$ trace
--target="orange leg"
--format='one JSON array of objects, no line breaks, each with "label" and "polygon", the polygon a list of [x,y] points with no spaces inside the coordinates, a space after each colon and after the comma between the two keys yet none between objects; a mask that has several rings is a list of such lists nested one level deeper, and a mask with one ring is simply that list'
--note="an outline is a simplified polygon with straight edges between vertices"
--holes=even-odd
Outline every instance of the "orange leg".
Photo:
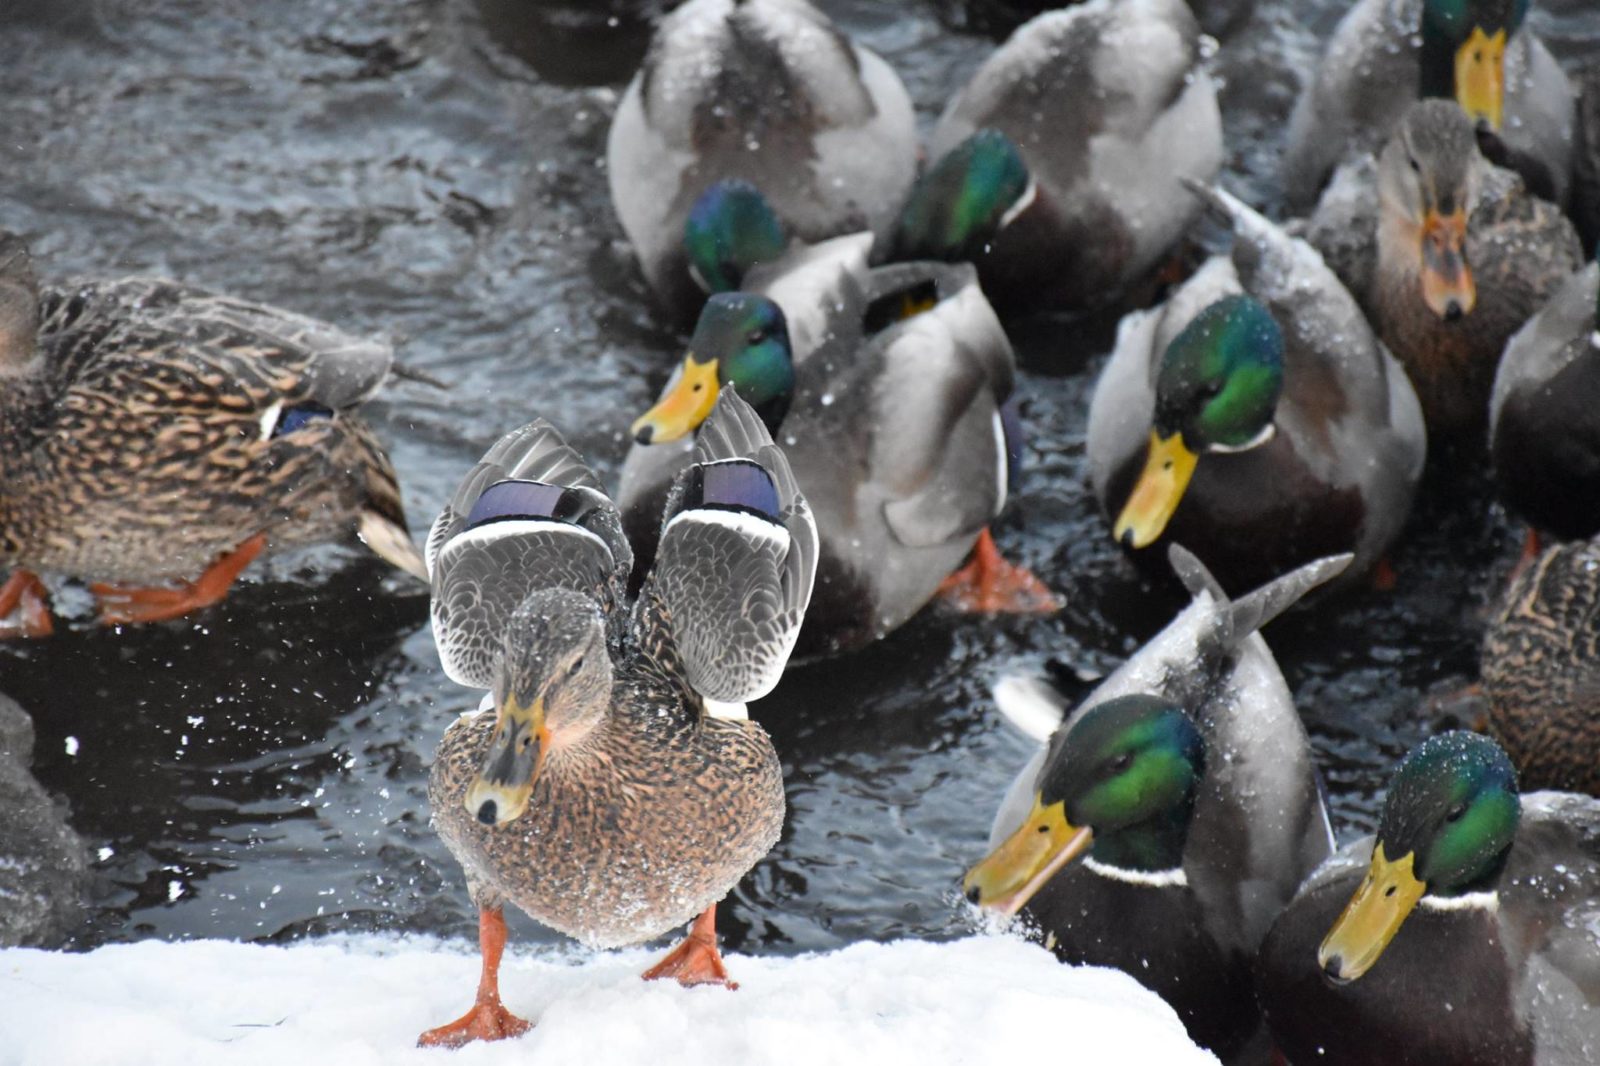
[{"label": "orange leg", "polygon": [[[46,588],[37,576],[28,571],[18,569],[0,586],[0,639],[12,637],[33,638],[50,636],[54,629]],[[14,622],[3,621],[14,612],[19,611],[19,619]]]},{"label": "orange leg", "polygon": [[719,984],[731,990],[738,987],[737,983],[730,980],[717,947],[715,924],[716,905],[714,903],[696,918],[687,937],[662,960],[642,975],[645,981],[672,978],[687,986],[702,984]]},{"label": "orange leg", "polygon": [[1055,595],[1027,569],[1009,564],[1000,554],[989,531],[985,529],[980,534],[967,564],[947,577],[938,590],[956,609],[967,612],[990,613],[1048,613],[1058,610],[1061,604]]},{"label": "orange leg", "polygon": [[1392,592],[1398,584],[1398,574],[1389,558],[1385,556],[1380,558],[1374,566],[1370,580],[1371,588],[1378,592]]},{"label": "orange leg", "polygon": [[236,549],[223,555],[196,580],[173,588],[143,588],[98,584],[89,587],[100,602],[100,622],[109,625],[133,624],[173,619],[221,601],[241,571],[260,554],[267,542],[266,533],[259,533],[246,540]]},{"label": "orange leg", "polygon": [[531,1023],[510,1013],[500,1000],[498,989],[498,972],[506,938],[506,929],[502,908],[479,908],[479,931],[482,966],[480,981],[473,1007],[457,1021],[424,1032],[418,1039],[418,1047],[459,1047],[474,1041],[493,1041],[521,1035],[532,1029]]},{"label": "orange leg", "polygon": [[1541,536],[1536,528],[1529,526],[1526,530],[1521,552],[1508,577],[1507,581],[1508,585],[1516,581],[1528,567],[1534,563],[1542,553],[1543,547]]}]

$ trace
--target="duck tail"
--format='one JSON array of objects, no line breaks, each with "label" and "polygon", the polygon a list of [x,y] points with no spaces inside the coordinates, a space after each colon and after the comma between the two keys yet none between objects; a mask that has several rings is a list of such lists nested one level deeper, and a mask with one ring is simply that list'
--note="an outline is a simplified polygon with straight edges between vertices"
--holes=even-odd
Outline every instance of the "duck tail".
[{"label": "duck tail", "polygon": [[356,531],[359,539],[381,558],[398,568],[426,582],[428,578],[427,566],[409,533],[401,499],[396,473],[384,450],[368,432],[361,432],[358,441],[359,467],[363,475],[364,499],[358,514]]},{"label": "duck tail", "polygon": [[1222,649],[1228,650],[1281,614],[1315,588],[1333,579],[1345,570],[1354,558],[1351,552],[1330,556],[1307,563],[1235,600],[1230,598],[1207,568],[1194,554],[1177,543],[1169,547],[1169,562],[1188,591],[1197,599],[1204,595],[1224,609],[1218,612],[1218,622],[1214,637]]}]

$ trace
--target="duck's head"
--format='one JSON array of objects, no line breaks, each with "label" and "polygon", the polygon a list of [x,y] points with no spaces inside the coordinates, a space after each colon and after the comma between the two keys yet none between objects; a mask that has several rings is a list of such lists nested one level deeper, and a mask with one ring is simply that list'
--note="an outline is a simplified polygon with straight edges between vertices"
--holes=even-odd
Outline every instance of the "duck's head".
[{"label": "duck's head", "polygon": [[523,815],[552,744],[559,747],[579,739],[604,717],[610,705],[613,671],[600,612],[593,599],[567,589],[546,589],[533,593],[513,614],[506,629],[504,651],[492,696],[498,709],[496,726],[478,773],[465,794],[465,808],[485,825],[503,825]]},{"label": "duck's head", "polygon": [[1264,444],[1272,437],[1276,407],[1283,388],[1283,335],[1271,313],[1261,302],[1244,294],[1225,297],[1202,310],[1167,347],[1157,374],[1154,419],[1144,468],[1113,528],[1117,541],[1142,549],[1159,538],[1176,509],[1202,455],[1211,452],[1239,452]]},{"label": "duck's head", "polygon": [[0,370],[10,367],[20,367],[32,359],[37,349],[37,339],[40,322],[39,291],[26,243],[16,235],[0,230]]},{"label": "duck's head", "polygon": [[1417,266],[1405,272],[1419,274],[1424,301],[1437,317],[1452,322],[1472,312],[1476,302],[1476,288],[1465,245],[1481,160],[1472,125],[1454,101],[1424,100],[1412,105],[1379,157],[1379,191],[1383,220],[1378,238],[1399,261]]},{"label": "duck's head", "polygon": [[1421,20],[1420,96],[1454,99],[1473,121],[1484,121],[1498,131],[1502,126],[1504,107],[1504,56],[1508,38],[1520,28],[1529,7],[1529,0],[1423,0]]},{"label": "duck's head", "polygon": [[771,261],[782,255],[789,242],[782,223],[760,190],[745,180],[729,179],[713,183],[695,201],[685,220],[684,245],[691,276],[706,293],[730,292],[738,289],[747,272],[757,264]]},{"label": "duck's head", "polygon": [[1131,695],[1109,700],[1084,712],[1039,774],[1032,809],[1020,827],[966,875],[963,887],[969,901],[1008,916],[1015,913],[1066,864],[1088,851],[1095,860],[1126,870],[1153,872],[1179,868],[1197,789],[1204,772],[1204,742],[1191,718],[1175,705],[1150,695]]},{"label": "duck's head", "polygon": [[669,380],[658,403],[633,423],[631,433],[641,445],[674,441],[696,430],[710,414],[722,387],[733,385],[773,432],[789,408],[795,377],[786,320],[777,303],[757,294],[736,292],[712,295],[703,308],[683,363]]},{"label": "duck's head", "polygon": [[1432,737],[1412,751],[1402,762],[1385,801],[1369,871],[1318,950],[1317,961],[1327,979],[1341,985],[1363,976],[1377,961],[1412,909],[1423,899],[1458,900],[1470,893],[1492,890],[1513,841],[1521,815],[1515,770],[1503,750],[1491,739],[1475,733],[1453,732]]},{"label": "duck's head", "polygon": [[910,191],[890,235],[888,259],[895,261],[921,260],[962,261],[974,259],[997,234],[1033,202],[1037,189],[1015,144],[999,130],[983,129],[969,136],[920,177]]}]

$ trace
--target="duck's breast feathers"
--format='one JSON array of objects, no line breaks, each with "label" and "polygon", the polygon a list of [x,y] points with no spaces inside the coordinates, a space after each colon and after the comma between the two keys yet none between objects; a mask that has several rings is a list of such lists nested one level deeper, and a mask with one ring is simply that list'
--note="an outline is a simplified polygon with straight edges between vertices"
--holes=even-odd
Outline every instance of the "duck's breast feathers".
[{"label": "duck's breast feathers", "polygon": [[[1499,886],[1501,931],[1510,951],[1527,960],[1520,972],[1522,1007],[1536,1017],[1541,1015],[1553,1022],[1541,1036],[1540,1044],[1575,1052],[1586,1043],[1589,1051],[1600,1041],[1600,1019],[1594,1015],[1600,1004],[1600,799],[1569,792],[1542,791],[1522,794],[1522,819]],[[1550,1062],[1583,1061],[1583,1055],[1570,1058],[1551,1057]]]},{"label": "duck's breast feathers", "polygon": [[592,472],[549,423],[538,420],[503,436],[465,478],[435,522],[426,545],[426,560],[432,584],[432,618],[436,642],[447,674],[461,684],[482,688],[491,685],[504,627],[528,594],[540,588],[564,588],[593,596],[605,611],[619,602],[632,558],[615,506],[600,490]]}]

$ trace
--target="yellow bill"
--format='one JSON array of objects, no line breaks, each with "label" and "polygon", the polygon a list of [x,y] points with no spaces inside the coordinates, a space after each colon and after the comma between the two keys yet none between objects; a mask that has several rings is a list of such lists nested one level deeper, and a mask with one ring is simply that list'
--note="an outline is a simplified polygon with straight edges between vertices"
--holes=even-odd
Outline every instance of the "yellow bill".
[{"label": "yellow bill", "polygon": [[1504,57],[1507,35],[1503,28],[1490,35],[1485,34],[1481,27],[1475,27],[1467,41],[1457,49],[1454,65],[1457,102],[1471,119],[1485,121],[1497,132],[1502,126],[1504,103]]},{"label": "yellow bill", "polygon": [[694,431],[711,413],[719,393],[718,360],[699,362],[691,351],[671,381],[658,403],[633,423],[631,430],[633,437],[641,444],[662,443],[678,439]]},{"label": "yellow bill", "polygon": [[1473,275],[1466,257],[1467,209],[1463,206],[1447,216],[1430,210],[1425,216],[1422,229],[1422,283],[1425,302],[1439,318],[1452,321],[1470,313],[1475,306],[1476,293]]},{"label": "yellow bill", "polygon": [[1013,915],[1064,866],[1085,851],[1092,842],[1093,834],[1090,828],[1072,826],[1066,819],[1063,801],[1046,806],[1037,794],[1032,809],[1023,824],[993,852],[967,872],[963,885],[965,896],[980,906],[1007,916]]},{"label": "yellow bill", "polygon": [[1373,966],[1425,892],[1427,886],[1413,874],[1414,851],[1395,861],[1387,860],[1381,841],[1375,849],[1367,875],[1319,948],[1317,960],[1324,973],[1336,983],[1343,984],[1356,980]]},{"label": "yellow bill", "polygon": [[476,777],[468,788],[464,802],[465,807],[481,824],[502,826],[525,813],[550,743],[542,698],[537,698],[530,707],[522,707],[511,697],[500,705],[496,727]]},{"label": "yellow bill", "polygon": [[1129,543],[1135,549],[1146,547],[1160,537],[1186,490],[1198,461],[1198,455],[1187,448],[1180,432],[1164,439],[1153,429],[1149,439],[1146,465],[1114,526],[1115,540]]}]

